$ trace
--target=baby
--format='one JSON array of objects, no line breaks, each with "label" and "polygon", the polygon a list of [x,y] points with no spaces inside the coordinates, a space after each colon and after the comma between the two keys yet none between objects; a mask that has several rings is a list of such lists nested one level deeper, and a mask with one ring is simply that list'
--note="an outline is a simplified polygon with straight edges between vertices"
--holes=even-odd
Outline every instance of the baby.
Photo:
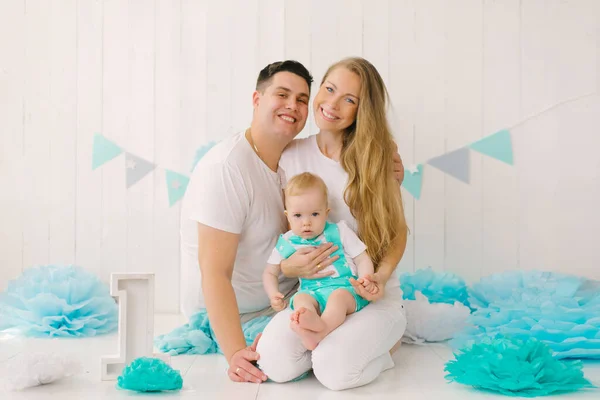
[{"label": "baby", "polygon": [[315,247],[325,242],[331,242],[339,248],[334,254],[340,257],[322,273],[333,271],[333,275],[315,279],[300,279],[300,289],[290,300],[290,308],[294,311],[291,316],[291,327],[301,338],[303,345],[309,350],[313,350],[323,338],[343,323],[347,316],[364,308],[369,302],[358,295],[350,283],[349,278],[355,278],[369,293],[376,294],[379,288],[365,277],[374,272],[374,266],[366,251],[365,245],[343,220],[336,224],[327,221],[329,211],[327,187],[321,178],[310,173],[301,173],[288,181],[285,191],[286,214],[291,230],[280,236],[276,246],[271,255],[263,275],[263,283],[274,311],[282,311],[286,306],[283,295],[279,292],[278,279],[281,269],[281,261],[288,258],[300,247]]}]

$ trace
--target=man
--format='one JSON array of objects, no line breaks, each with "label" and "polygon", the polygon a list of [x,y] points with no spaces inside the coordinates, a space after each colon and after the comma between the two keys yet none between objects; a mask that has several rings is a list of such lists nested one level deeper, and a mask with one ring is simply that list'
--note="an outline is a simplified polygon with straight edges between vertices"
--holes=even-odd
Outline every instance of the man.
[{"label": "man", "polygon": [[[303,64],[293,61],[271,63],[260,72],[252,99],[254,110],[250,129],[222,141],[203,157],[195,169],[183,201],[182,212],[182,255],[183,309],[188,317],[200,308],[206,308],[211,325],[230,367],[228,373],[232,380],[258,382],[265,380],[266,376],[250,362],[258,359],[254,345],[247,348],[240,322],[251,319],[271,306],[262,284],[262,271],[279,234],[288,229],[283,208],[281,178],[278,163],[284,149],[304,127],[307,119],[312,77]],[[282,278],[280,284],[282,292],[291,294],[297,281]],[[322,262],[318,269],[325,268],[329,263]],[[322,254],[321,260],[331,252]]]}]

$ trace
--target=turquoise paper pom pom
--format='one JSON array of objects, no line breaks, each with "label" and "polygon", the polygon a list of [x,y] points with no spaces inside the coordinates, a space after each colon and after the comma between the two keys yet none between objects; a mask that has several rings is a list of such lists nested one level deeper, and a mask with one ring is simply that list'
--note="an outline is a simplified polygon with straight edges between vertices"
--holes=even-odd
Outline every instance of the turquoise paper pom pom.
[{"label": "turquoise paper pom pom", "polygon": [[181,390],[183,381],[179,371],[173,369],[167,364],[161,360],[154,358],[142,357],[136,359],[126,367],[118,378],[117,386],[120,388],[140,392],[151,392]]},{"label": "turquoise paper pom pom", "polygon": [[86,337],[112,332],[117,328],[118,318],[118,306],[110,295],[109,288],[94,275],[78,267],[49,265],[26,269],[20,277],[9,282],[6,292],[0,294],[0,330],[11,329],[27,336],[42,337]]},{"label": "turquoise paper pom pom", "polygon": [[469,328],[455,336],[451,343],[454,348],[459,348],[479,341],[486,337],[509,336],[523,340],[533,337],[550,346],[556,358],[600,358],[600,283],[573,276],[555,273],[532,271],[498,273],[484,278],[470,290],[470,304],[477,309],[469,317],[468,322]]},{"label": "turquoise paper pom pom", "polygon": [[171,355],[184,354],[208,354],[217,353],[218,346],[215,340],[213,340],[214,335],[209,323],[207,313],[204,311],[193,314],[190,319],[189,323],[179,327],[164,335],[160,335],[155,338],[155,345],[160,351]]},{"label": "turquoise paper pom pom", "polygon": [[575,391],[584,388],[594,387],[584,376],[581,361],[563,361],[553,358],[551,349],[546,345],[534,339],[523,340],[499,337],[494,339],[487,338],[455,355],[455,359],[448,362],[445,368],[447,380],[452,381],[482,389],[499,392],[505,395],[514,396],[531,397]]},{"label": "turquoise paper pom pom", "polygon": [[[160,351],[171,355],[184,354],[205,354],[222,353],[208,319],[207,312],[203,310],[192,315],[189,323],[179,327],[167,334],[155,337],[155,345]],[[272,317],[263,316],[251,320],[243,324],[242,327],[247,345],[251,345],[258,334],[262,332]]]},{"label": "turquoise paper pom pom", "polygon": [[[537,295],[543,295],[549,297],[567,298],[575,296],[586,280],[579,277],[558,273],[534,271],[507,271],[482,278],[479,282],[475,284],[468,290],[469,300],[471,304],[474,308],[485,308],[495,303],[500,303],[513,300],[520,301],[525,297],[533,297]],[[593,290],[585,290],[581,293],[585,293],[588,300],[596,294]]]},{"label": "turquoise paper pom pom", "polygon": [[469,307],[467,286],[464,280],[458,276],[454,274],[446,272],[434,272],[431,267],[424,269],[420,269],[413,273],[403,273],[400,277],[401,288],[403,292],[403,298],[406,300],[415,300],[415,292],[419,291],[428,299],[430,303],[440,303],[453,304],[457,301]]}]

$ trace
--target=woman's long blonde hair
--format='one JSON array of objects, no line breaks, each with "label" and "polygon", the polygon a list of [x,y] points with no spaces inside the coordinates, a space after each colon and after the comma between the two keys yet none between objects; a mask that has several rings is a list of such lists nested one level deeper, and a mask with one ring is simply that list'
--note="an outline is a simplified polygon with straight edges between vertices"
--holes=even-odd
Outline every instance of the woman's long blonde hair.
[{"label": "woman's long blonde hair", "polygon": [[330,72],[339,67],[344,67],[358,75],[361,81],[361,86],[356,121],[344,131],[343,144],[340,161],[343,168],[348,174],[348,181],[344,194],[344,199],[358,223],[358,234],[367,247],[367,252],[377,267],[388,249],[400,235],[406,234],[407,229],[399,184],[393,174],[393,157],[396,147],[386,117],[389,96],[382,78],[374,66],[364,58],[347,58],[336,63],[328,69],[321,84],[325,81]]}]

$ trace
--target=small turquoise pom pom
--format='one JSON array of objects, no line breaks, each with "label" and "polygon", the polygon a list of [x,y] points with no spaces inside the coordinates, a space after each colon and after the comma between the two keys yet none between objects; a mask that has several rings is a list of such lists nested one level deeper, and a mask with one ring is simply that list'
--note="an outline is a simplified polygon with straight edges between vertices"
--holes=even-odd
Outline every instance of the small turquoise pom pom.
[{"label": "small turquoise pom pom", "polygon": [[143,357],[134,360],[126,367],[118,378],[117,386],[120,388],[140,392],[151,392],[181,390],[183,384],[183,380],[178,370],[174,370],[167,364],[159,359]]},{"label": "small turquoise pom pom", "polygon": [[559,360],[553,357],[551,349],[546,345],[535,339],[522,340],[500,336],[493,339],[487,338],[455,355],[455,359],[448,362],[445,368],[447,380],[469,385],[479,389],[494,391],[511,396],[533,397],[559,393],[571,392],[584,388],[590,388],[594,386],[584,377],[581,361],[569,361]]}]

